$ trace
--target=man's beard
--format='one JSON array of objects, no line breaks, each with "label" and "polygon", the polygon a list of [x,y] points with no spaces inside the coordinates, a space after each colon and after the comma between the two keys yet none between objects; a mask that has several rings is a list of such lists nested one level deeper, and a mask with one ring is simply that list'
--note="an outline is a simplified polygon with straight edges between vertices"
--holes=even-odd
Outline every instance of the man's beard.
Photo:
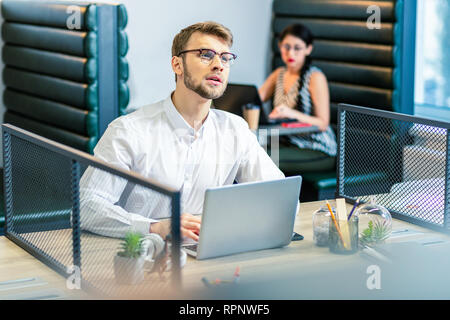
[{"label": "man's beard", "polygon": [[195,85],[191,75],[184,61],[183,62],[185,72],[184,77],[184,83],[187,88],[195,92],[202,97],[206,99],[216,99],[222,96],[226,88],[226,84],[222,83],[222,86],[215,89],[204,86],[202,86],[201,82],[199,85]]}]

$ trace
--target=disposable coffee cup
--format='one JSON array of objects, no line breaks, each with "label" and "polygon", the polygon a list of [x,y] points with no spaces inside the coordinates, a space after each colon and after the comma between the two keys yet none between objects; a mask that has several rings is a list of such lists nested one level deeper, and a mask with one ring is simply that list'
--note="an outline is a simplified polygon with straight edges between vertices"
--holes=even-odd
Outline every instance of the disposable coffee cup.
[{"label": "disposable coffee cup", "polygon": [[243,114],[244,118],[247,122],[251,130],[257,130],[258,128],[260,111],[260,107],[257,105],[251,104],[247,104],[243,106]]}]

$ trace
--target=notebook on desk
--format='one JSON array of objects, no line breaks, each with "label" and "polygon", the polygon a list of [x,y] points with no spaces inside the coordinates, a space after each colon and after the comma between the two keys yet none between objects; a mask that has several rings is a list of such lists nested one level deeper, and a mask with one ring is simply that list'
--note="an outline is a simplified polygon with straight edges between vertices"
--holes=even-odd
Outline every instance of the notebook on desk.
[{"label": "notebook on desk", "polygon": [[195,256],[199,259],[203,259],[250,251],[286,246],[291,242],[302,180],[302,176],[296,176],[283,179],[230,185],[208,189],[205,194],[201,227],[198,244],[186,244],[182,246],[190,256]]},{"label": "notebook on desk", "polygon": [[259,125],[275,125],[284,123],[295,122],[298,120],[287,118],[277,119],[272,119],[268,117],[268,114],[264,108],[257,89],[255,85],[235,84],[230,83],[222,96],[213,100],[213,105],[215,108],[233,113],[243,117],[242,106],[250,103],[259,106],[261,111],[260,114]]}]

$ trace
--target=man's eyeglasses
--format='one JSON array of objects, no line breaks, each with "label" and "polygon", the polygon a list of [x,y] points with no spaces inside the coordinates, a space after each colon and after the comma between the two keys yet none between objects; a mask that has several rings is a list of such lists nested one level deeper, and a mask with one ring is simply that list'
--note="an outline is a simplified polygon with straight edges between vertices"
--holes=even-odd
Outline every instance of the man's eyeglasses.
[{"label": "man's eyeglasses", "polygon": [[182,51],[177,54],[178,57],[182,54],[190,52],[198,52],[200,58],[203,63],[210,65],[216,55],[219,55],[220,59],[221,62],[224,67],[229,67],[233,64],[237,57],[238,56],[234,54],[229,52],[225,52],[219,53],[211,49],[191,49],[193,50],[188,50]]},{"label": "man's eyeglasses", "polygon": [[304,47],[296,46],[292,47],[288,44],[285,44],[281,46],[281,48],[288,52],[292,49],[293,49],[295,53],[297,53],[305,49]]}]

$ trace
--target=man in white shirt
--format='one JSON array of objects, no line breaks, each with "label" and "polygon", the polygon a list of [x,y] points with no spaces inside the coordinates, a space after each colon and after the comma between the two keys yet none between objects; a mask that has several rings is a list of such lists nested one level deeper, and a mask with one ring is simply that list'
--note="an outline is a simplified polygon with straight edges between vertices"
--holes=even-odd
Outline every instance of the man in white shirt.
[{"label": "man in white shirt", "polygon": [[[184,29],[173,39],[171,64],[176,77],[176,90],[165,100],[143,107],[128,115],[118,118],[110,124],[94,150],[95,156],[115,166],[140,173],[144,176],[181,191],[181,232],[183,237],[198,240],[204,195],[207,188],[231,184],[235,181],[239,183],[284,178],[283,174],[276,166],[261,146],[242,118],[227,112],[210,109],[212,100],[221,96],[226,89],[230,68],[237,56],[230,52],[233,40],[230,30],[214,22],[196,23]],[[164,238],[170,230],[167,220],[159,220],[170,216],[170,203],[164,196],[138,186],[132,186],[125,180],[90,167],[86,171],[80,182],[81,223],[83,229],[106,236],[123,237],[127,231],[136,231],[143,234],[157,233]]]}]

